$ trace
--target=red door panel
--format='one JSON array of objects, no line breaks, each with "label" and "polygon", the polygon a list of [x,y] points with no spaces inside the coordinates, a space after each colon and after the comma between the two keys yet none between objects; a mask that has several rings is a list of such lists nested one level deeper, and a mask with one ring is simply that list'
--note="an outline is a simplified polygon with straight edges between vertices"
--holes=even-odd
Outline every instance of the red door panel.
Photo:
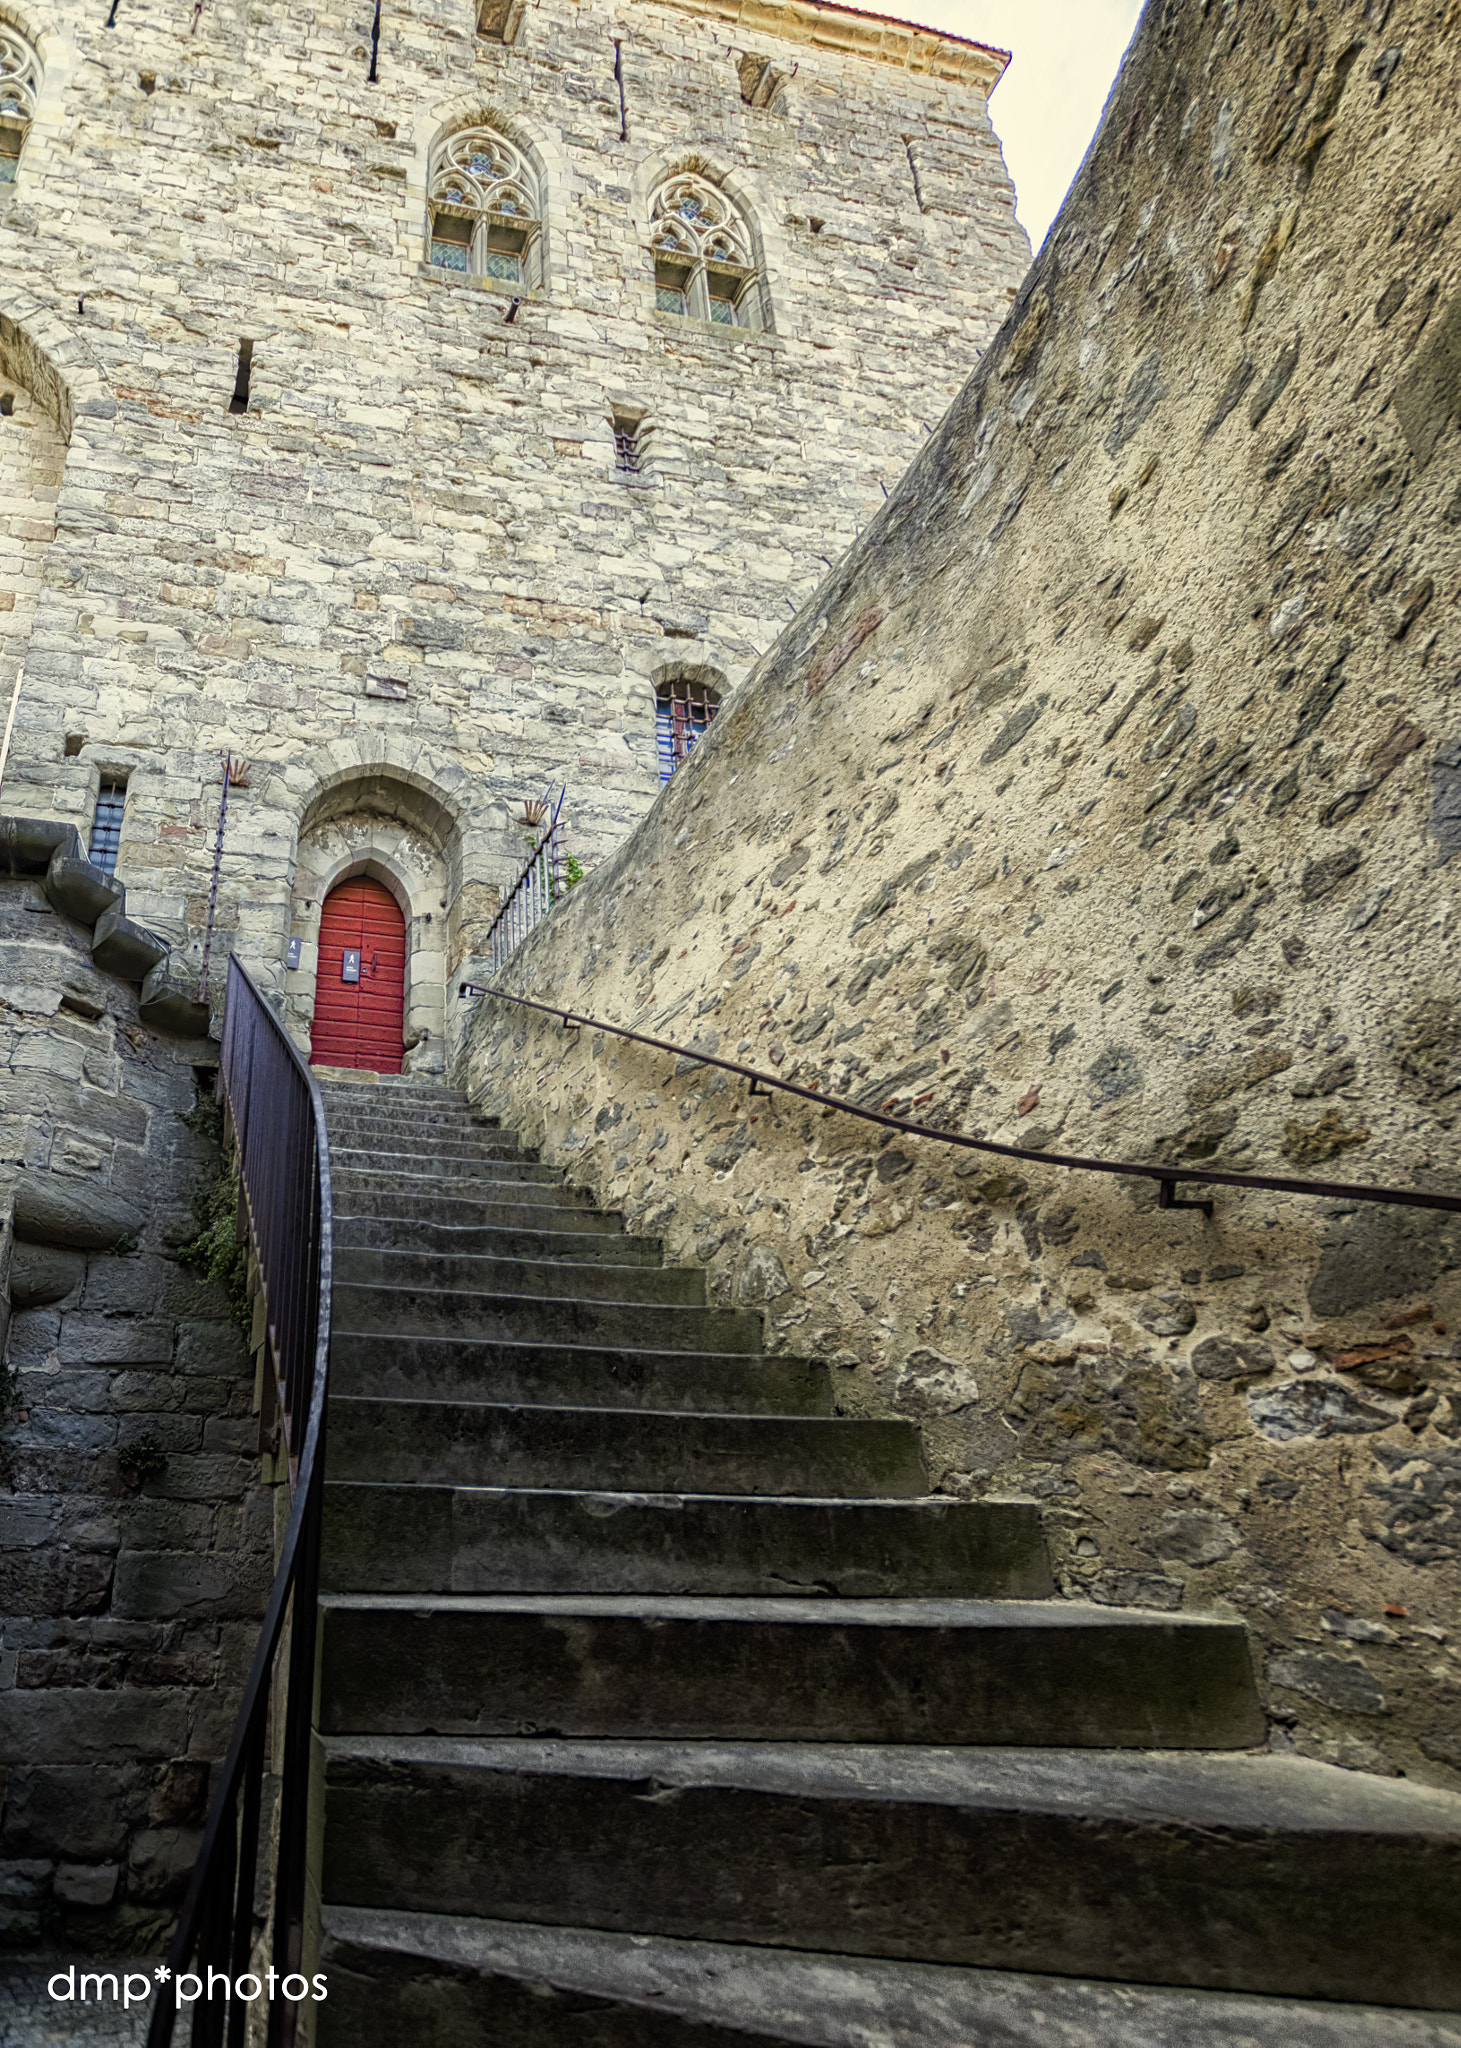
[{"label": "red door panel", "polygon": [[[317,1064],[400,1072],[403,1058],[403,1017],[406,934],[403,915],[388,891],[377,881],[362,877],[342,883],[327,897],[322,911],[311,1058]],[[344,953],[359,950],[361,975],[357,984],[342,980]]]}]

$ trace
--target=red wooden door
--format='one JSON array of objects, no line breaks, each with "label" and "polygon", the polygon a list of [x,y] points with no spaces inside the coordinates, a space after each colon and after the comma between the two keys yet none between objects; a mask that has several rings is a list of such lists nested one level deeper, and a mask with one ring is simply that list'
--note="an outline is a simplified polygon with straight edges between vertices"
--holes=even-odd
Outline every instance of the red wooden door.
[{"label": "red wooden door", "polygon": [[[388,891],[377,881],[362,877],[341,883],[326,899],[322,913],[311,1054],[313,1063],[400,1072],[403,1055],[403,1017],[406,935],[403,915]],[[358,980],[345,977],[358,970]]]}]

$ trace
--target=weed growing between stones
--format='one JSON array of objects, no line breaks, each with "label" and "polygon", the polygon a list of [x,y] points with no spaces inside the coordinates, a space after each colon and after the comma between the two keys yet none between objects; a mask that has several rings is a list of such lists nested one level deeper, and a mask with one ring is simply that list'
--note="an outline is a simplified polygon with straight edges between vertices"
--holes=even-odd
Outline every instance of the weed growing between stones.
[{"label": "weed growing between stones", "polygon": [[180,1121],[220,1150],[218,1170],[204,1191],[199,1204],[199,1228],[194,1236],[177,1249],[178,1262],[199,1269],[207,1279],[220,1283],[227,1292],[231,1318],[247,1339],[251,1329],[252,1313],[248,1290],[248,1255],[246,1245],[238,1242],[234,1231],[240,1193],[234,1155],[224,1150],[224,1125],[222,1104],[204,1097],[191,1112],[180,1113]]},{"label": "weed growing between stones", "polygon": [[155,1435],[147,1434],[121,1447],[117,1454],[117,1461],[124,1480],[129,1486],[138,1487],[146,1480],[159,1478],[167,1468],[167,1454]]}]

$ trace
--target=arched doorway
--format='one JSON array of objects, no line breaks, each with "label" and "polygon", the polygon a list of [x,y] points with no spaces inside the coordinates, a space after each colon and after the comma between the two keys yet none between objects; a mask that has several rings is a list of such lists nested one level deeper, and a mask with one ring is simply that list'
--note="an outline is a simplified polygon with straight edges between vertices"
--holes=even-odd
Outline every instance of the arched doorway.
[{"label": "arched doorway", "polygon": [[367,877],[356,877],[335,887],[324,902],[319,933],[318,964],[311,1048],[312,1063],[400,1073],[404,1054],[403,1019],[406,942],[405,920],[392,895],[381,883]]}]

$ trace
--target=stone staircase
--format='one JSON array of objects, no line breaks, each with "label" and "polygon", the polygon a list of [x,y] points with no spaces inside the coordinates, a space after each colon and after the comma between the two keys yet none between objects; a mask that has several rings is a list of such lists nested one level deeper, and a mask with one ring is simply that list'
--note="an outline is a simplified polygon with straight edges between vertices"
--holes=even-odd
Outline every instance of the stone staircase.
[{"label": "stone staircase", "polygon": [[825,1366],[762,1353],[760,1317],[706,1306],[701,1272],[664,1267],[658,1241],[629,1237],[447,1090],[324,1080],[337,1213],[320,1726],[325,1762],[321,2047],[723,2048],[765,2041],[833,2048],[1242,2048],[1436,2048],[1461,2041],[1461,1799],[1269,1753],[1241,1625],[1055,1601],[1035,1504],[930,1497],[912,1424],[836,1418]]}]

